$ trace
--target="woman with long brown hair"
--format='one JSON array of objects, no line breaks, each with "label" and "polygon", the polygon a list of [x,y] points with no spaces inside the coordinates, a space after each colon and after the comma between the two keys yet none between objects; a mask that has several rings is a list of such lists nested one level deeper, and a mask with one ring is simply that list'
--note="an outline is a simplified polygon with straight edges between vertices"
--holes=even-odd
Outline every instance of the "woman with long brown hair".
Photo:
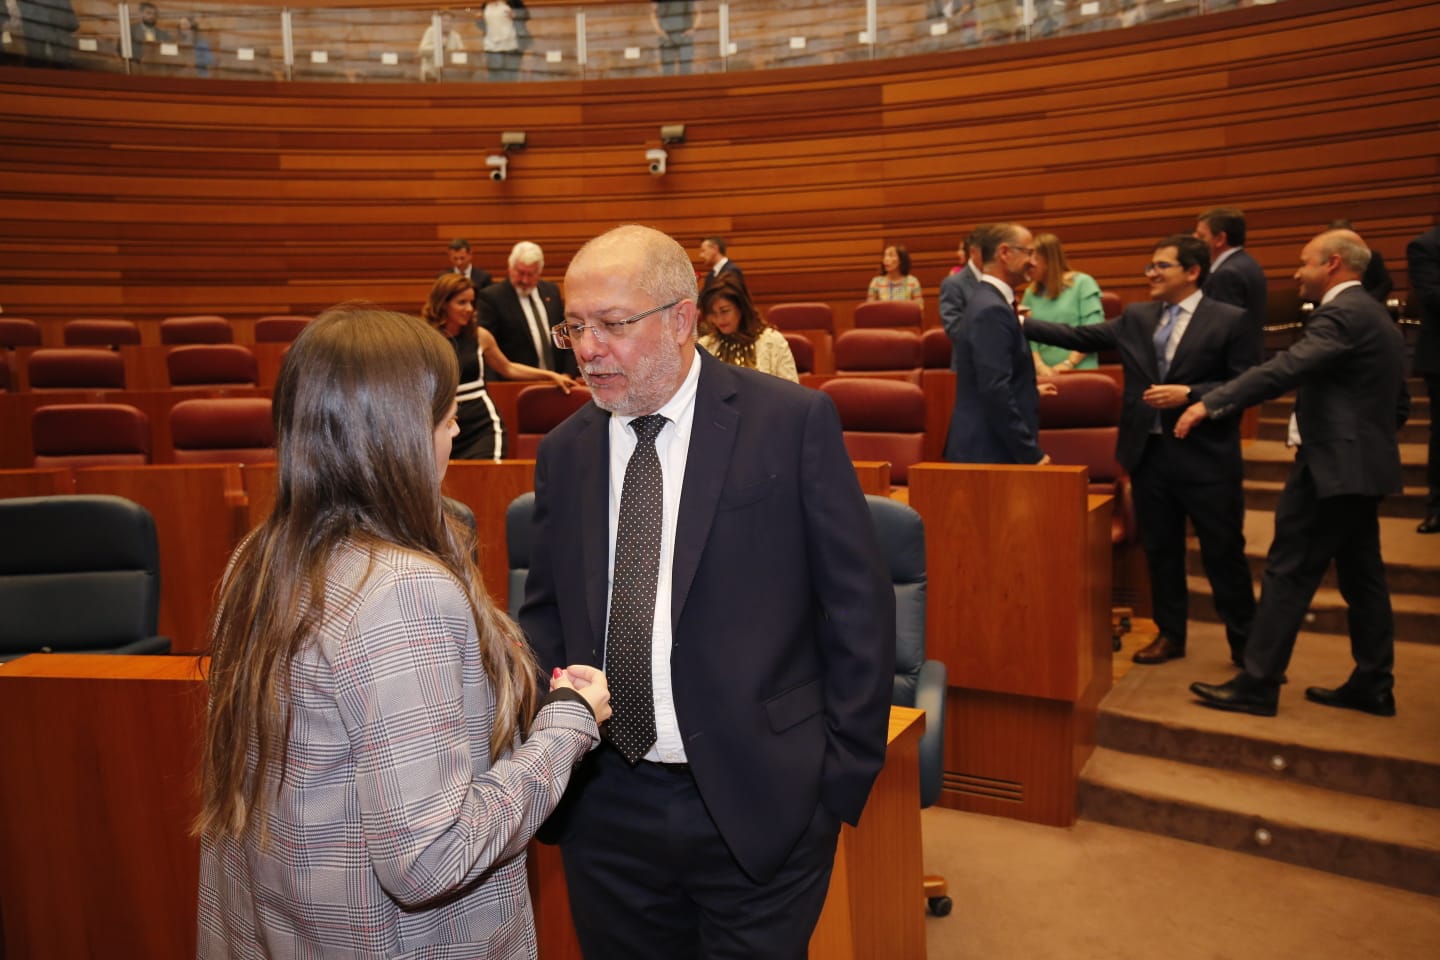
[{"label": "woman with long brown hair", "polygon": [[[1060,239],[1055,234],[1043,233],[1034,237],[1034,262],[1021,305],[1036,319],[1076,326],[1104,323],[1100,287],[1090,275],[1070,269]],[[1038,375],[1062,374],[1078,369],[1095,369],[1098,365],[1097,355],[1031,342],[1032,356]]]},{"label": "woman with long brown hair", "polygon": [[798,383],[798,372],[792,351],[783,334],[765,322],[751,300],[743,282],[736,279],[734,274],[722,274],[705,288],[698,300],[697,309],[699,316],[699,344],[722,361],[739,366],[747,367]]},{"label": "woman with long brown hair", "polygon": [[485,388],[485,368],[487,363],[503,377],[513,380],[550,380],[567,393],[577,384],[570,376],[511,361],[501,351],[493,335],[475,321],[475,289],[468,277],[452,273],[439,276],[422,310],[422,318],[443,334],[454,348],[459,367],[458,418],[460,429],[452,455],[454,459],[499,460],[506,454],[507,437],[503,420]]},{"label": "woman with long brown hair", "polygon": [[604,675],[587,666],[557,672],[548,694],[540,697],[534,660],[516,626],[498,611],[476,575],[474,532],[446,512],[440,490],[454,434],[457,367],[451,346],[416,317],[342,305],[310,323],[287,353],[274,390],[278,477],[273,512],[236,550],[218,595],[208,680],[210,695],[203,764],[198,954],[207,957],[442,955],[533,958],[536,946],[526,881],[525,846],[562,794],[574,763],[599,742],[597,723],[610,715]]}]

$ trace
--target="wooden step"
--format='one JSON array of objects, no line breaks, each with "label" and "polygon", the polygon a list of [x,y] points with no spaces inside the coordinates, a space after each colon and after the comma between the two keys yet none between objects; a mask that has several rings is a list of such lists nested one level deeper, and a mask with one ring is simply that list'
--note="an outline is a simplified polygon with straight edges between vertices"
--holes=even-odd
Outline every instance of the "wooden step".
[{"label": "wooden step", "polygon": [[[1407,486],[1402,494],[1389,496],[1382,499],[1379,506],[1379,514],[1383,517],[1400,517],[1409,519],[1413,528],[1418,520],[1426,516],[1428,500],[1428,489],[1424,486]],[[1243,483],[1245,503],[1248,509],[1273,512],[1284,486],[1284,480],[1256,480],[1246,478]]]},{"label": "wooden step", "polygon": [[[1395,593],[1392,589],[1391,600],[1397,641],[1418,644],[1440,644],[1440,597]],[[1338,590],[1323,587],[1316,592],[1305,618],[1304,630],[1320,633],[1346,634],[1348,627],[1347,606]],[[1202,576],[1187,577],[1189,593],[1189,614],[1191,621],[1218,622],[1215,610],[1208,580]]]},{"label": "wooden step", "polygon": [[[1288,435],[1288,417],[1265,417],[1263,413],[1258,423],[1257,439],[1284,442]],[[1430,424],[1428,420],[1418,420],[1411,418],[1399,431],[1398,438],[1401,443],[1423,444],[1428,442]]]},{"label": "wooden step", "polygon": [[[1281,441],[1267,440],[1255,440],[1245,444],[1243,450],[1245,464],[1244,475],[1247,480],[1285,481],[1294,465],[1295,452]],[[1422,443],[1400,443],[1399,448],[1404,486],[1426,486],[1427,446]]]}]

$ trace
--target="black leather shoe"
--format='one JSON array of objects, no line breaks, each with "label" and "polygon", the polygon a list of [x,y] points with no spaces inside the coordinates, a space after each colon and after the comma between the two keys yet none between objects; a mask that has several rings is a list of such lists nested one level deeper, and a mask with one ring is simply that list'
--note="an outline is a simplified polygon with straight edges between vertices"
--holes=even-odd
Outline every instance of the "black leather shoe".
[{"label": "black leather shoe", "polygon": [[1423,534],[1440,533],[1440,511],[1429,513],[1421,523],[1417,526],[1417,531]]},{"label": "black leather shoe", "polygon": [[1333,689],[1318,687],[1308,687],[1304,695],[1308,700],[1327,706],[1351,709],[1383,717],[1392,717],[1396,715],[1396,702],[1392,691],[1375,694],[1363,692],[1345,685]]},{"label": "black leather shoe", "polygon": [[[1245,665],[1243,653],[1239,654],[1232,653],[1231,662],[1236,668],[1243,671],[1245,669]],[[1288,675],[1282,674],[1278,682],[1283,685],[1288,683]]]},{"label": "black leather shoe", "polygon": [[1132,658],[1136,664],[1157,664],[1185,657],[1185,644],[1181,641],[1176,641],[1167,634],[1161,633],[1147,646],[1137,651]]},{"label": "black leather shoe", "polygon": [[1226,683],[1217,685],[1197,682],[1190,685],[1190,690],[1199,698],[1203,705],[1229,711],[1246,713],[1261,716],[1275,716],[1278,708],[1278,687],[1252,678],[1242,672]]}]

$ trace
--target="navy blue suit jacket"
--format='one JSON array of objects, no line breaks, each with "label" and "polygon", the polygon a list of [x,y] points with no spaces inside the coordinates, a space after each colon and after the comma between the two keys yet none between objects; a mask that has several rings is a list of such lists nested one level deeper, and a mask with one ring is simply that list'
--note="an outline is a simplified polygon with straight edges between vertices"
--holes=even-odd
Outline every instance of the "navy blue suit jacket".
[{"label": "navy blue suit jacket", "polygon": [[[672,574],[673,700],[691,771],[722,836],[746,873],[762,884],[775,874],[821,805],[843,821],[855,823],[884,760],[895,653],[894,594],[831,400],[825,394],[761,373],[724,364],[699,350],[700,375],[678,521]],[[555,665],[602,663],[609,593],[609,414],[589,403],[541,441],[536,468],[533,553],[519,620],[547,674]],[[564,843],[566,805],[582,803],[593,755],[580,766],[546,833]]]},{"label": "navy blue suit jacket", "polygon": [[1247,324],[1252,333],[1257,361],[1263,354],[1263,328],[1265,321],[1267,298],[1267,282],[1262,269],[1256,260],[1242,248],[1238,250],[1211,272],[1203,286],[1204,296],[1243,308],[1246,314]]},{"label": "navy blue suit jacket", "polygon": [[947,330],[952,341],[952,369],[956,375],[956,397],[945,448],[945,460],[953,462],[1010,464],[1036,464],[1044,457],[1038,445],[1038,392],[1031,351],[1012,306],[992,283],[978,283],[956,328]]}]

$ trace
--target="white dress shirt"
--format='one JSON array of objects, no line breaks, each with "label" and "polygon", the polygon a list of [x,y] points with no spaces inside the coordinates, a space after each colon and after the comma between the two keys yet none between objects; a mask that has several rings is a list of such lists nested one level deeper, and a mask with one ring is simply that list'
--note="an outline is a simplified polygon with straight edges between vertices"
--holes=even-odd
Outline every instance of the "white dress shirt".
[{"label": "white dress shirt", "polygon": [[523,294],[517,288],[516,293],[526,318],[537,359],[536,365],[544,369],[552,369],[552,365],[547,360],[547,353],[545,349],[545,341],[550,335],[546,321],[547,316],[536,286],[532,288],[528,294]]},{"label": "white dress shirt", "polygon": [[[671,399],[655,411],[669,420],[656,438],[656,451],[661,465],[663,510],[661,540],[651,648],[652,681],[657,741],[643,759],[668,763],[687,763],[674,704],[671,672],[673,565],[678,517],[692,428],[701,362],[697,354],[688,373]],[[619,515],[626,467],[637,443],[631,421],[636,418],[613,415],[609,421],[610,471],[608,532],[610,577],[612,588]]]}]

